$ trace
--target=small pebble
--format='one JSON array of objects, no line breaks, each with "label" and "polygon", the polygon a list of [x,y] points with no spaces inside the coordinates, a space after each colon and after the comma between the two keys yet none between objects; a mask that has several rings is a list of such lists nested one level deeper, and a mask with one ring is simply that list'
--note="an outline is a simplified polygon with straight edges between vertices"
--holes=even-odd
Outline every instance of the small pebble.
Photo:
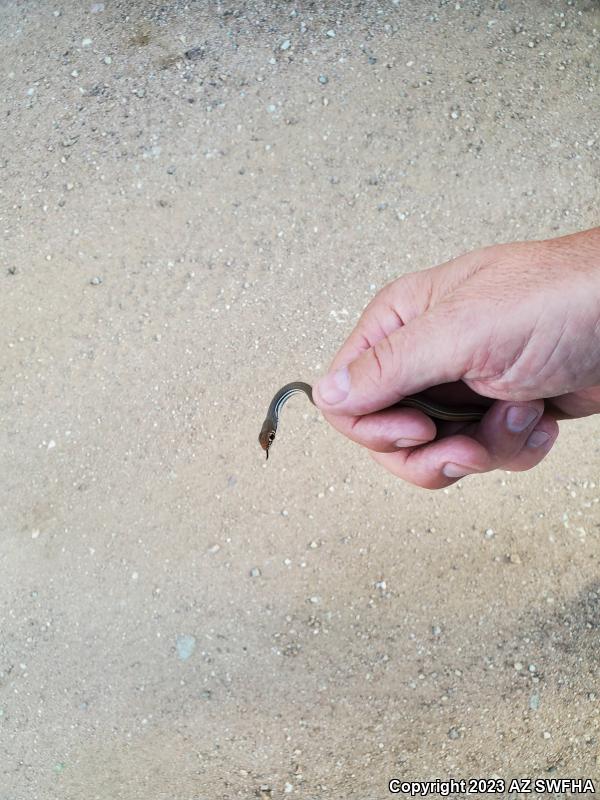
[{"label": "small pebble", "polygon": [[99,285],[103,283],[102,277],[96,276],[90,280],[90,284],[93,285]]},{"label": "small pebble", "polygon": [[448,738],[455,740],[459,738],[460,734],[459,730],[455,727],[451,727],[448,732]]},{"label": "small pebble", "polygon": [[539,709],[539,705],[540,699],[538,694],[532,694],[529,700],[529,708],[532,710],[536,711]]},{"label": "small pebble", "polygon": [[195,60],[204,58],[206,52],[205,48],[201,46],[197,46],[189,49],[184,52],[185,57],[190,60]]},{"label": "small pebble", "polygon": [[484,534],[484,538],[489,539],[493,538],[495,536],[495,532],[493,529],[489,528],[485,530]]},{"label": "small pebble", "polygon": [[90,47],[92,44],[92,39],[90,38],[86,38],[82,40],[81,45],[84,48]]},{"label": "small pebble", "polygon": [[250,571],[250,577],[254,578],[259,577],[261,576],[261,572],[259,568],[257,567],[253,567]]},{"label": "small pebble", "polygon": [[327,84],[329,80],[327,76],[323,75],[319,75],[318,80],[321,85],[325,85]]},{"label": "small pebble", "polygon": [[280,46],[280,50],[285,51],[291,48],[291,42],[289,39],[285,39]]},{"label": "small pebble", "polygon": [[195,649],[196,645],[196,639],[194,636],[187,634],[177,636],[176,645],[177,654],[180,660],[186,660],[191,656]]},{"label": "small pebble", "polygon": [[104,57],[103,61],[106,65],[110,65],[112,62],[112,58],[109,56],[105,56],[107,57]]},{"label": "small pebble", "polygon": [[105,4],[103,3],[95,3],[91,6],[90,10],[93,14],[102,12],[105,8]]},{"label": "small pebble", "polygon": [[328,29],[330,30],[326,31],[326,36],[330,38],[335,38],[336,34],[334,30],[332,29]]},{"label": "small pebble", "polygon": [[433,625],[432,628],[432,634],[435,638],[440,636],[442,632],[442,628],[441,627],[437,625]]}]

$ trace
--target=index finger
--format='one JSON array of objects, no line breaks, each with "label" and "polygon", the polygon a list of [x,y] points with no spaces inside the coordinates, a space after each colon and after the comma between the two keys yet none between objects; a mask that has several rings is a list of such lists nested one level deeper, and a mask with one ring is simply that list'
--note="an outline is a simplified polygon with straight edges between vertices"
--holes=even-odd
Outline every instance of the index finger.
[{"label": "index finger", "polygon": [[369,302],[351,333],[335,355],[330,367],[330,371],[334,371],[347,365],[371,348],[378,342],[403,326],[406,321],[392,305],[389,299],[389,287],[385,287]]},{"label": "index finger", "polygon": [[[381,290],[366,306],[353,330],[336,354],[328,371],[332,372],[349,364],[380,341],[395,331],[404,326],[405,322],[392,305],[390,295],[390,284]],[[356,435],[356,427],[361,421],[361,417],[345,414],[335,415],[322,411],[326,420],[337,430],[350,438],[363,444],[364,436]],[[419,432],[425,441],[431,438],[431,423],[421,412],[412,412],[411,419],[414,418],[421,423]],[[370,441],[373,437],[368,434],[369,426],[367,422],[366,438]]]},{"label": "index finger", "polygon": [[427,269],[405,274],[383,287],[364,309],[354,329],[335,355],[330,368],[331,372],[346,366],[383,339],[389,336],[405,325],[426,312],[439,300],[478,268],[483,260],[483,254],[475,251]]}]

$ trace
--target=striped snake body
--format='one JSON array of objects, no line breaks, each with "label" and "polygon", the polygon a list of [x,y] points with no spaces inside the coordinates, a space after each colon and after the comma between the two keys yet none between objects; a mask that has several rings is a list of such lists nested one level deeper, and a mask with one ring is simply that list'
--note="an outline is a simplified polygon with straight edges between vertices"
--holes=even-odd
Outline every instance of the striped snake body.
[{"label": "striped snake body", "polygon": [[[281,410],[289,398],[298,393],[304,393],[313,405],[312,388],[308,383],[298,381],[287,384],[278,390],[271,401],[258,438],[260,444],[268,460],[269,450],[273,443],[276,435]],[[403,407],[414,408],[423,412],[432,418],[445,421],[466,423],[480,421],[487,409],[482,407],[470,407],[458,408],[443,406],[422,396],[410,395],[399,401],[396,405]]]}]

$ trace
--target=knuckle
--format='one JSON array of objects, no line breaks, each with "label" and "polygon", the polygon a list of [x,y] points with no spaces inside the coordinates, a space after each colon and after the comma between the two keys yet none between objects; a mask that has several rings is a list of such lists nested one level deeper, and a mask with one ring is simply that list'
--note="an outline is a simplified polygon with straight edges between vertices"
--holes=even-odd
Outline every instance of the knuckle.
[{"label": "knuckle", "polygon": [[388,306],[394,308],[399,316],[406,322],[425,312],[433,303],[434,287],[433,277],[429,269],[424,271],[409,273],[398,278],[386,287],[386,293],[382,298]]},{"label": "knuckle", "polygon": [[393,371],[394,357],[394,349],[391,341],[389,337],[384,337],[375,344],[371,350],[374,371],[373,378],[375,383],[380,384],[384,379],[388,378],[391,371]]}]

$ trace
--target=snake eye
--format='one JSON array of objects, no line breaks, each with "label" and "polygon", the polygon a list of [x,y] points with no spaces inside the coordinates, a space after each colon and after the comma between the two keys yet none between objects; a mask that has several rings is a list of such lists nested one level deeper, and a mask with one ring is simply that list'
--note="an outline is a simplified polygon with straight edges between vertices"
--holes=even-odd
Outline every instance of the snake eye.
[{"label": "snake eye", "polygon": [[271,432],[268,437],[270,445],[274,440],[275,438],[275,433]]}]

